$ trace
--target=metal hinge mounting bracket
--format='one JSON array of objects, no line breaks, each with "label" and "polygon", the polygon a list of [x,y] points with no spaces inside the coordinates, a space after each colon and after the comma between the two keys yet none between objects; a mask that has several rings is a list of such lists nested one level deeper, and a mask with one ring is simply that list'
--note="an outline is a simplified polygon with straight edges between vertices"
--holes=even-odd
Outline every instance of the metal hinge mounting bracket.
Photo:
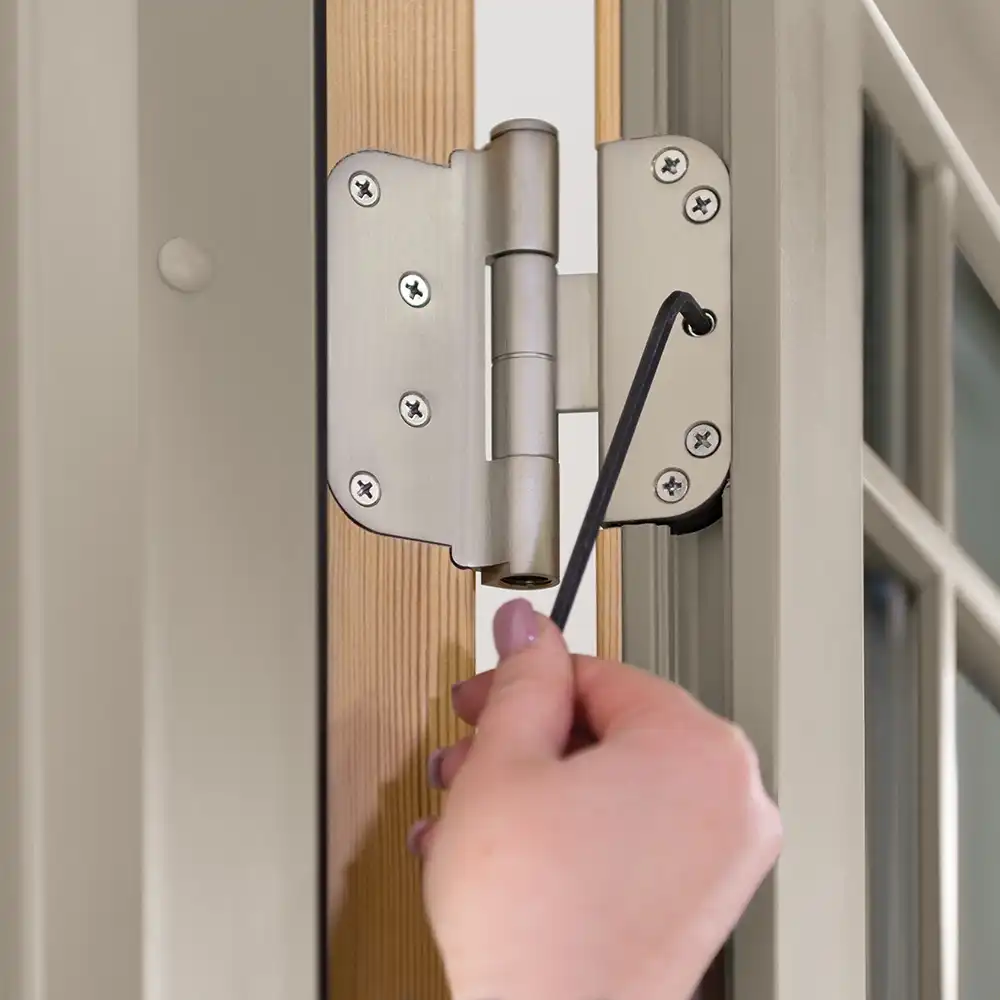
[{"label": "metal hinge mounting bracket", "polygon": [[728,172],[719,157],[703,144],[676,136],[610,142],[599,148],[599,267],[597,275],[558,275],[558,136],[552,125],[528,119],[498,125],[484,150],[454,152],[447,168],[374,150],[351,154],[335,166],[328,181],[328,482],[335,498],[352,519],[374,532],[446,545],[457,565],[482,570],[484,584],[511,587],[544,587],[558,581],[558,412],[599,411],[602,453],[606,451],[654,317],[671,291],[686,290],[714,315],[715,327],[706,337],[690,336],[680,320],[668,342],[604,523],[666,523],[674,530],[693,530],[714,519],[730,465],[730,208]]}]

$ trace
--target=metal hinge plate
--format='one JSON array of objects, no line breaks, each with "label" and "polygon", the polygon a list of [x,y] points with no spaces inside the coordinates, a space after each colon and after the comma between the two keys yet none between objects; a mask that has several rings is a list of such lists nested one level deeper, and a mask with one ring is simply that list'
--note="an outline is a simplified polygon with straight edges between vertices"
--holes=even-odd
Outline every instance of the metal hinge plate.
[{"label": "metal hinge plate", "polygon": [[[482,567],[501,562],[501,546],[490,544],[491,496],[485,442],[485,225],[476,205],[485,195],[476,153],[456,152],[447,168],[381,152],[361,152],[345,159],[331,172],[328,193],[328,410],[329,418],[328,477],[333,496],[353,519],[374,532],[447,545],[459,566]],[[408,418],[411,392],[426,400],[426,424]]]},{"label": "metal hinge plate", "polygon": [[687,291],[716,318],[715,330],[703,337],[690,336],[679,319],[667,345],[608,510],[606,524],[666,522],[678,529],[700,526],[717,516],[716,502],[726,481],[731,457],[731,240],[729,175],[721,159],[707,146],[680,136],[610,142],[599,149],[599,407],[602,454],[606,452],[655,314],[666,295],[675,290]]},{"label": "metal hinge plate", "polygon": [[[457,565],[484,570],[484,582],[505,586],[541,586],[557,581],[559,564],[557,411],[599,409],[605,449],[658,305],[674,289],[690,290],[718,318],[715,331],[702,339],[674,330],[610,508],[608,523],[645,521],[692,522],[726,482],[729,452],[729,190],[725,168],[709,149],[686,139],[643,139],[608,144],[600,148],[600,275],[556,278],[557,144],[554,128],[528,120],[499,126],[485,150],[455,152],[447,168],[373,150],[352,154],[334,168],[328,182],[328,480],[335,499],[354,520],[374,532],[447,545]],[[722,442],[707,458],[690,454],[684,439],[695,423],[712,424]],[[656,179],[658,153],[673,145],[684,148],[686,175],[668,184]],[[719,208],[710,221],[691,220],[686,198],[700,186],[715,192]],[[674,497],[661,474],[672,469],[687,477],[683,495]]]}]

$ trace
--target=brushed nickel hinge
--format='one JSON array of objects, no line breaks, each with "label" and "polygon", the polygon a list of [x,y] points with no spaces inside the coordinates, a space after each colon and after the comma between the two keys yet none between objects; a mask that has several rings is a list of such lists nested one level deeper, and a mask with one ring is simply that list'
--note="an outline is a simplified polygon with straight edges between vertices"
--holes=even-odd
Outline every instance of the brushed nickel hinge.
[{"label": "brushed nickel hinge", "polygon": [[545,587],[559,581],[558,412],[598,411],[602,454],[606,453],[655,315],[664,297],[674,289],[686,289],[713,314],[714,330],[701,337],[685,331],[680,319],[666,349],[604,519],[605,524],[664,523],[676,531],[697,529],[715,518],[730,465],[730,191],[727,170],[713,150],[689,138],[657,137],[608,143],[599,148],[599,272],[558,276],[558,136],[551,124],[519,119],[496,127],[482,150],[455,152],[446,168],[374,150],[355,153],[338,162],[328,180],[328,483],[337,502],[357,523],[377,533],[447,545],[456,565],[481,570],[486,585],[519,588]]}]

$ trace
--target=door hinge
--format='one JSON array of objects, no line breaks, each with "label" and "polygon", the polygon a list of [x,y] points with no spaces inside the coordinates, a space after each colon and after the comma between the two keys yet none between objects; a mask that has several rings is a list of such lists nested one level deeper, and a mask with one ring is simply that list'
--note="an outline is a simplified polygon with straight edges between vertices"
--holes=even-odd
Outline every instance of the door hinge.
[{"label": "door hinge", "polygon": [[677,531],[697,530],[716,518],[729,472],[731,423],[730,190],[726,166],[709,147],[685,137],[658,137],[617,141],[599,146],[599,273],[558,275],[558,134],[544,121],[516,120],[497,126],[483,150],[454,152],[447,167],[378,151],[357,152],[338,162],[328,179],[328,482],[335,499],[353,520],[377,533],[447,545],[456,565],[481,570],[486,585],[519,588],[548,586],[559,580],[558,413],[598,411],[602,455],[606,453],[656,312],[669,292],[683,288],[712,313],[712,333],[697,337],[677,319],[605,516],[605,525],[660,522]]}]

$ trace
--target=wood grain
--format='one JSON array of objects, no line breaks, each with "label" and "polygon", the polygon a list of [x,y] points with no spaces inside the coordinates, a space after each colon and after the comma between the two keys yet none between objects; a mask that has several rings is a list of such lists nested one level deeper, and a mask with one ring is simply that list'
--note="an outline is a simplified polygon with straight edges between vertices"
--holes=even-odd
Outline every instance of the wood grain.
[{"label": "wood grain", "polygon": [[[621,138],[621,0],[595,0],[596,70],[595,119],[597,144]],[[599,656],[620,660],[622,653],[622,572],[621,533],[619,529],[602,530],[597,546],[597,650]]]},{"label": "wood grain", "polygon": [[596,139],[597,144],[621,139],[621,0],[595,0],[596,75],[595,113]]},{"label": "wood grain", "polygon": [[597,656],[620,661],[622,655],[622,536],[620,528],[604,529],[597,539]]},{"label": "wood grain", "polygon": [[[451,683],[474,674],[475,575],[454,568],[445,549],[376,536],[355,526],[331,499],[329,506],[329,896],[331,911],[330,1000],[448,1000],[443,973],[422,910],[419,866],[405,850],[405,835],[414,820],[437,811],[439,798],[426,787],[425,761],[432,748],[453,742],[463,733],[449,708]],[[473,134],[473,0],[328,0],[328,166],[359,148],[379,148],[444,164],[453,149],[471,146]]]}]

